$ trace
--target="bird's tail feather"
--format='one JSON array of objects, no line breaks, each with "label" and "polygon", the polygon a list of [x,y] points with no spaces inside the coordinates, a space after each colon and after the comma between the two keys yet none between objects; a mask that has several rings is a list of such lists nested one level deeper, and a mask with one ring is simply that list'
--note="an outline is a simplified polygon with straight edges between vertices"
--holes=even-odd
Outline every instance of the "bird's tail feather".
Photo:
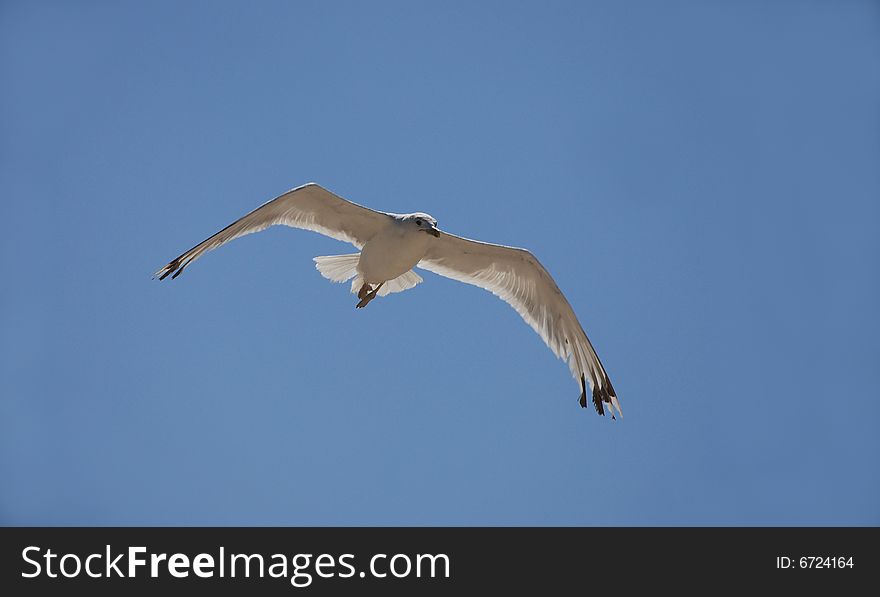
[{"label": "bird's tail feather", "polygon": [[358,275],[357,268],[360,257],[360,253],[329,256],[319,256],[314,258],[316,265],[316,269],[326,278],[334,282],[344,282]]},{"label": "bird's tail feather", "polygon": [[389,294],[404,291],[414,287],[424,280],[412,270],[409,271],[394,279],[385,282],[379,290],[377,294],[379,296],[385,296]]},{"label": "bird's tail feather", "polygon": [[[417,285],[423,281],[421,277],[411,270],[396,278],[385,282],[377,293],[377,296],[385,296],[392,293],[401,292]],[[358,273],[352,281],[351,290],[351,294],[357,294],[364,284],[363,278]]]},{"label": "bird's tail feather", "polygon": [[[326,278],[334,282],[344,282],[353,278],[351,292],[355,294],[360,290],[364,282],[357,270],[360,257],[360,253],[315,257],[316,269]],[[419,275],[411,270],[396,278],[385,282],[379,290],[377,296],[384,296],[409,289],[424,281]]]}]

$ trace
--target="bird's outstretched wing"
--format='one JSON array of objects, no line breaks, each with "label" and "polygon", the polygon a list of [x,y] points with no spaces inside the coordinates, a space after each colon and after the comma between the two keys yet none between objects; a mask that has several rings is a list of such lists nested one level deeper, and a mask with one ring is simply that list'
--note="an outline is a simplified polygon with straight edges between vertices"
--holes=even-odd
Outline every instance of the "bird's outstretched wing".
[{"label": "bird's outstretched wing", "polygon": [[160,280],[170,275],[174,279],[191,263],[207,252],[239,237],[263,230],[273,225],[279,224],[314,231],[338,240],[349,242],[359,249],[379,230],[389,217],[385,214],[347,201],[314,183],[309,183],[293,189],[264,204],[176,258],[155,273]]},{"label": "bird's outstretched wing", "polygon": [[528,250],[470,240],[443,232],[438,238],[432,238],[425,257],[418,263],[419,267],[446,277],[486,289],[511,305],[540,336],[551,350],[560,358],[568,362],[572,374],[581,386],[580,406],[586,407],[587,399],[586,386],[588,382],[592,392],[592,401],[598,413],[604,415],[606,407],[613,416],[615,410],[622,415],[617,397],[603,366],[570,305],[549,273]]}]

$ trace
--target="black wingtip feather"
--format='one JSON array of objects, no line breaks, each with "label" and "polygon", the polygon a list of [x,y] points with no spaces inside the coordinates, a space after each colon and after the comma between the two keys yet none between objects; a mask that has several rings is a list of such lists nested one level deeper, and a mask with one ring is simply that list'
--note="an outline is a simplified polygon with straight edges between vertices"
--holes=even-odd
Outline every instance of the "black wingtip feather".
[{"label": "black wingtip feather", "polygon": [[593,401],[597,411],[600,415],[604,415],[604,403],[610,404],[609,405],[609,411],[614,419],[615,418],[613,411],[610,407],[613,403],[612,398],[616,398],[616,393],[606,373],[603,377],[603,382],[600,387],[597,383],[593,392]]},{"label": "black wingtip feather", "polygon": [[603,394],[600,388],[598,388],[598,384],[596,384],[596,387],[593,392],[593,398],[592,400],[595,408],[598,414],[602,416],[605,414],[603,404]]},{"label": "black wingtip feather", "polygon": [[176,278],[183,270],[185,268],[180,266],[180,261],[176,259],[168,264],[161,271],[162,273],[157,277],[161,281],[170,275],[172,279]]},{"label": "black wingtip feather", "polygon": [[585,377],[583,374],[581,379],[582,385],[582,392],[579,399],[579,403],[582,408],[586,408],[587,404],[586,395],[586,384]]},{"label": "black wingtip feather", "polygon": [[[605,404],[612,404],[612,397],[616,397],[616,394],[606,374],[601,385],[595,383],[592,395],[592,402],[597,413],[603,417],[605,414]],[[586,408],[587,404],[587,385],[585,375],[582,375],[581,382],[582,388],[582,392],[579,399],[579,403],[582,408]],[[613,412],[609,406],[609,412],[611,413],[612,419],[616,419]]]}]

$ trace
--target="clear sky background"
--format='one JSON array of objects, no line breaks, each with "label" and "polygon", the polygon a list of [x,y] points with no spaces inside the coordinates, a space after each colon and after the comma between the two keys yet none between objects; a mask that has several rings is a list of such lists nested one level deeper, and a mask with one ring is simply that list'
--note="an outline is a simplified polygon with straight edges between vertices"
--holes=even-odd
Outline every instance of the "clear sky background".
[{"label": "clear sky background", "polygon": [[[0,522],[6,524],[437,525],[875,525],[880,523],[880,271],[880,11],[876,2],[607,2],[3,2],[0,6],[0,268]],[[566,369],[508,306],[484,291],[424,272],[425,283],[356,311],[347,286],[330,284],[313,269],[312,256],[352,252],[350,246],[304,231],[275,227],[212,252],[172,283],[150,280],[156,268],[266,200],[309,180],[377,210],[431,212],[443,228],[464,236],[530,248],[556,277],[605,362],[626,417],[613,422],[577,405],[579,390]]]}]

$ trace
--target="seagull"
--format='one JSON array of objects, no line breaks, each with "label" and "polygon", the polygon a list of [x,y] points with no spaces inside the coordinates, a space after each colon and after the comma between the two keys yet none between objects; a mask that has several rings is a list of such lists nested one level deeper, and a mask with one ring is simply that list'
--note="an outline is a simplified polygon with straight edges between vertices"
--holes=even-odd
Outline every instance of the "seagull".
[{"label": "seagull", "polygon": [[316,268],[322,276],[334,282],[352,281],[350,291],[360,299],[355,308],[364,308],[375,298],[413,288],[424,280],[412,269],[416,267],[489,291],[513,307],[541,338],[557,357],[567,362],[574,378],[580,387],[579,405],[587,408],[587,385],[591,392],[593,406],[599,415],[622,413],[614,389],[600,360],[569,303],[549,273],[529,250],[467,239],[440,230],[436,219],[425,213],[396,214],[373,210],[346,200],[315,183],[307,183],[272,199],[171,261],[154,274],[161,280],[178,277],[190,264],[207,252],[242,236],[260,231],[276,224],[313,231],[354,245],[359,253],[315,257]]}]

